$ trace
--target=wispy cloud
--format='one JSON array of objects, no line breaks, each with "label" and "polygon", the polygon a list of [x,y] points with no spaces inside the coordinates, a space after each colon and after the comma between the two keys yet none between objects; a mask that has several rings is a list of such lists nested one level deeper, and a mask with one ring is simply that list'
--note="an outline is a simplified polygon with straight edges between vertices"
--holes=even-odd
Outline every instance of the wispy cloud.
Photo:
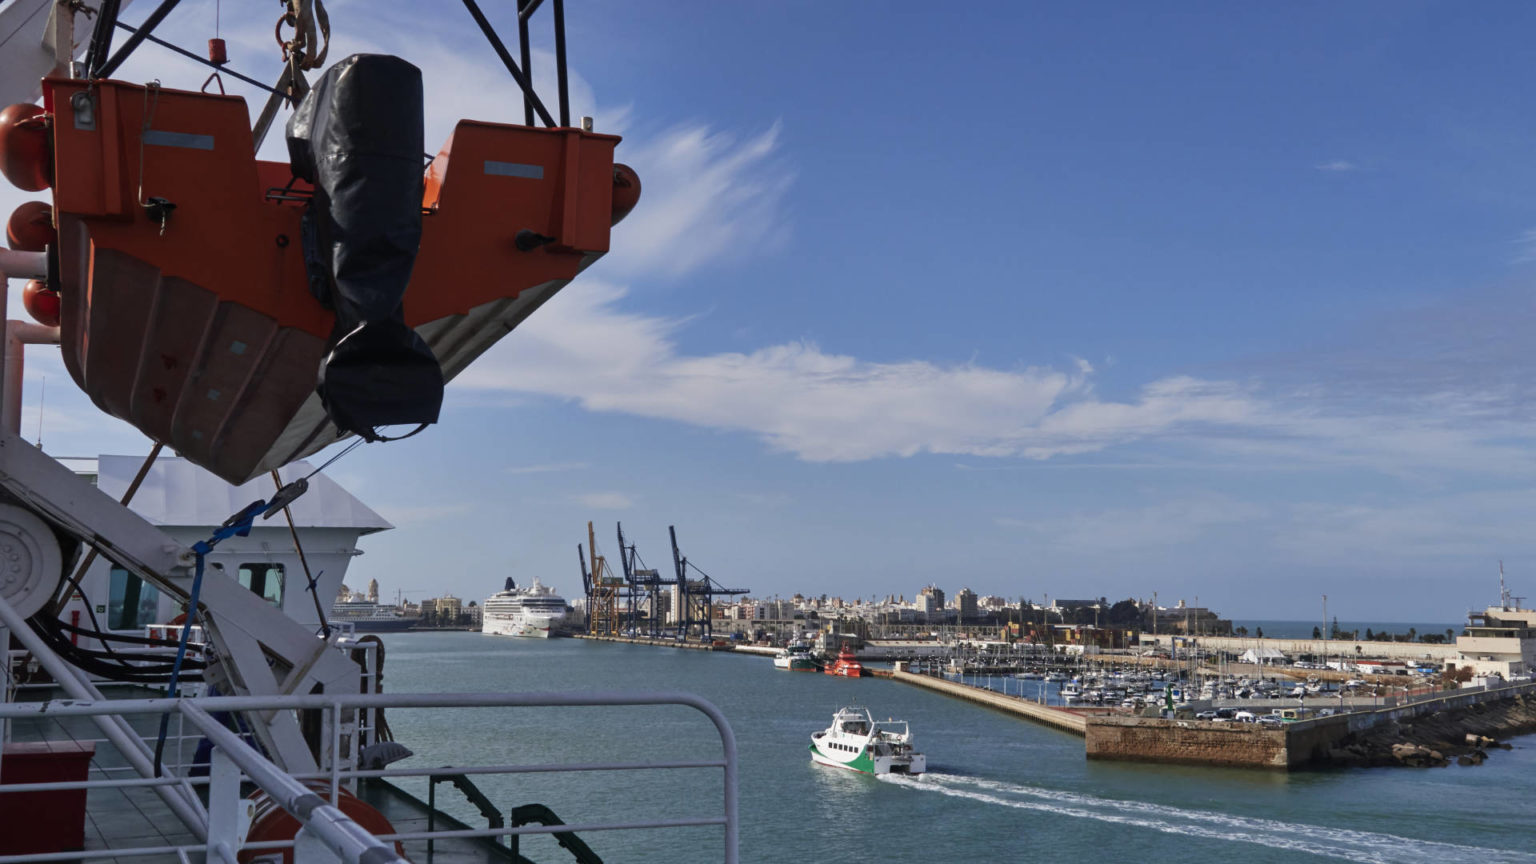
[{"label": "wispy cloud", "polygon": [[781,131],[778,122],[762,133],[743,139],[699,125],[674,127],[651,140],[628,141],[620,158],[635,168],[642,180],[642,197],[634,217],[614,231],[611,271],[631,275],[676,276],[728,255],[762,254],[781,247],[790,230],[781,209],[782,198],[793,180],[793,170],[776,158]]},{"label": "wispy cloud", "polygon": [[1517,247],[1517,253],[1513,263],[1524,263],[1536,261],[1536,227],[1523,231],[1514,241]]},{"label": "wispy cloud", "polygon": [[560,472],[582,470],[589,467],[589,463],[583,462],[567,462],[565,463],[550,463],[509,467],[505,469],[506,473],[517,475]]},{"label": "wispy cloud", "polygon": [[678,344],[684,322],[623,311],[624,289],[588,279],[579,291],[564,292],[457,380],[466,389],[536,393],[572,400],[593,411],[622,413],[756,435],[769,449],[817,463],[927,454],[1039,459],[1098,452],[1134,442],[1158,442],[1189,447],[1182,458],[1264,466],[1348,465],[1391,472],[1425,467],[1518,473],[1536,471],[1530,450],[1525,378],[1488,377],[1486,359],[1464,369],[1415,357],[1376,359],[1393,373],[1375,385],[1370,365],[1348,375],[1349,358],[1334,358],[1314,377],[1291,385],[1172,376],[1151,381],[1125,399],[1102,398],[1092,387],[1097,373],[1086,364],[1006,369],[918,360],[871,362],[798,341],[748,351],[691,356]]},{"label": "wispy cloud", "polygon": [[1336,159],[1315,165],[1316,170],[1327,172],[1349,172],[1358,170],[1358,164],[1346,160]]},{"label": "wispy cloud", "polygon": [[608,491],[610,492],[596,492],[580,494],[573,496],[573,500],[582,505],[593,509],[614,510],[622,510],[631,508],[634,502],[629,496],[622,493]]},{"label": "wispy cloud", "polygon": [[382,515],[397,526],[431,523],[466,513],[472,509],[471,505],[464,503],[450,504],[420,504],[402,505],[386,504],[374,508]]},{"label": "wispy cloud", "polygon": [[1184,499],[1170,500],[1144,506],[1101,509],[1035,519],[996,517],[993,522],[1000,527],[1022,531],[1032,541],[1090,554],[1098,552],[1145,551],[1201,541],[1213,533],[1263,520],[1268,512],[1266,508],[1226,496],[1203,495]]}]

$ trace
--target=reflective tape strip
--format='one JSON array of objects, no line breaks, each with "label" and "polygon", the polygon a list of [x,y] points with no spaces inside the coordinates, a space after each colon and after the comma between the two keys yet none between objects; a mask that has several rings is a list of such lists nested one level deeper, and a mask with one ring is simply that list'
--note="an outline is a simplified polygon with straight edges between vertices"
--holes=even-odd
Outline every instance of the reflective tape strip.
[{"label": "reflective tape strip", "polygon": [[151,129],[143,133],[143,142],[148,145],[176,147],[189,149],[214,150],[214,136],[210,135],[164,131]]},{"label": "reflective tape strip", "polygon": [[543,166],[537,165],[486,160],[484,164],[484,174],[534,179],[543,179],[544,173]]}]

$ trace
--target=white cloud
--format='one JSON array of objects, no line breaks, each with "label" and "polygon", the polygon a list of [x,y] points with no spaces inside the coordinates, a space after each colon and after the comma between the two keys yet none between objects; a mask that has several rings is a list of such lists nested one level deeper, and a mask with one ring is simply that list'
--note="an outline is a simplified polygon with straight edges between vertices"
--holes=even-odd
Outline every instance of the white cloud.
[{"label": "white cloud", "polygon": [[572,496],[573,500],[582,505],[593,509],[616,510],[630,509],[633,505],[633,500],[628,496],[622,493],[609,491],[579,494]]},{"label": "white cloud", "polygon": [[1208,540],[1209,535],[1235,527],[1264,521],[1268,512],[1266,508],[1226,496],[1205,495],[1182,499],[1169,500],[1150,505],[1077,512],[1038,519],[996,517],[993,522],[1003,528],[1022,530],[1035,543],[1042,543],[1085,554],[1157,550]]},{"label": "white cloud", "polygon": [[628,141],[617,158],[636,169],[642,181],[642,196],[633,216],[613,232],[611,263],[605,267],[627,274],[676,276],[728,255],[760,254],[781,246],[788,231],[781,209],[782,198],[792,181],[792,171],[775,159],[780,133],[777,122],[765,132],[742,141],[704,126],[677,126],[653,140]]},{"label": "white cloud", "polygon": [[1354,163],[1340,159],[1335,159],[1315,166],[1316,170],[1327,172],[1349,172],[1357,170],[1358,166]]},{"label": "white cloud", "polygon": [[971,363],[942,364],[919,360],[872,362],[830,352],[808,342],[791,342],[740,353],[689,355],[678,344],[685,322],[623,311],[624,289],[586,278],[560,294],[456,380],[455,386],[475,391],[536,393],[576,401],[589,410],[627,414],[755,435],[772,450],[815,462],[859,460],[924,453],[1040,459],[1096,452],[1135,442],[1165,442],[1193,446],[1200,462],[1221,456],[1229,462],[1300,469],[1345,466],[1397,473],[1430,469],[1536,473],[1526,417],[1491,417],[1485,397],[1468,389],[1420,391],[1412,400],[1328,398],[1337,382],[1285,392],[1248,383],[1175,376],[1150,381],[1129,399],[1109,400],[1095,393],[1092,366],[1075,359],[1066,370],[1047,367],[991,368]]}]

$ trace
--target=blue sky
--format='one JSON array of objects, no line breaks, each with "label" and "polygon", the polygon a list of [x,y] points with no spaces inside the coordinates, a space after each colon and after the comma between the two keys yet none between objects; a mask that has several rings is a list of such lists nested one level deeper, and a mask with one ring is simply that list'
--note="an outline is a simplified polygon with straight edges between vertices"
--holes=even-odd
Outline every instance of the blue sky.
[{"label": "blue sky", "polygon": [[[1495,599],[1501,557],[1515,589],[1536,594],[1536,461],[1532,455],[1532,277],[1536,270],[1536,121],[1526,83],[1536,9],[1444,3],[1113,4],[637,3],[572,0],[568,9],[576,111],[625,136],[619,157],[640,171],[646,192],[604,259],[451,385],[442,425],[410,441],[360,448],[330,473],[400,526],[368,541],[349,578],[411,593],[485,597],[509,575],[579,592],[575,549],[591,519],[610,554],[617,520],[653,567],[667,562],[667,524],[703,569],[754,594],[908,595],[927,583],[1019,598],[1095,596],[1198,600],[1236,618],[1316,618],[1323,592],[1341,620],[1452,620]],[[430,142],[442,140],[456,117],[512,121],[522,115],[515,92],[460,5],[330,2],[335,58],[361,49],[399,52],[425,70]],[[146,452],[143,437],[93,411],[47,350],[30,351],[27,435],[35,434],[39,380],[48,379],[43,443],[53,453]],[[236,69],[275,78],[269,16],[231,7],[222,19]],[[207,74],[146,47],[120,77],[195,89]],[[184,2],[163,32],[192,47],[212,34],[213,4]],[[511,39],[510,4],[484,4]]]}]

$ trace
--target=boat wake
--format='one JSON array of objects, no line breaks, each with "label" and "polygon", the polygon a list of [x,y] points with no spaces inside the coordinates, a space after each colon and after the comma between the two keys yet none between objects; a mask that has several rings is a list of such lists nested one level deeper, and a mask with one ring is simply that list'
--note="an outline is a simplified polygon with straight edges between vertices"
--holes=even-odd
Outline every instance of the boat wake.
[{"label": "boat wake", "polygon": [[1246,843],[1370,864],[1397,864],[1401,862],[1442,862],[1452,860],[1476,860],[1485,864],[1536,864],[1536,855],[1519,851],[1462,845],[1386,834],[1180,808],[1146,802],[1105,798],[1064,791],[931,771],[923,776],[881,775],[880,780],[912,789],[1001,806],[1095,820],[1185,836]]}]

